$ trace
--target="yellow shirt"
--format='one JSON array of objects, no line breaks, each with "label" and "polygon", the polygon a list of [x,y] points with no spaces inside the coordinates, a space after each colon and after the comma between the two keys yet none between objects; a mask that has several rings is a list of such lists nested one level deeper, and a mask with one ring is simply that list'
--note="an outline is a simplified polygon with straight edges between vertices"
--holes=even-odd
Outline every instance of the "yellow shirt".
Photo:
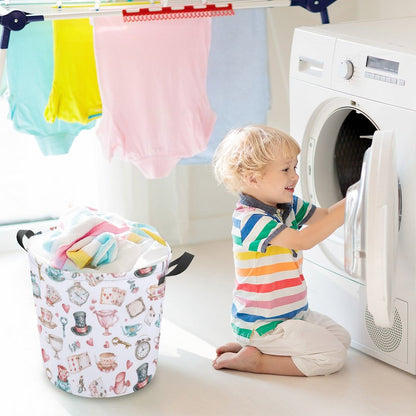
[{"label": "yellow shirt", "polygon": [[93,30],[89,19],[83,19],[59,20],[53,21],[54,43],[54,77],[51,91],[44,115],[47,122],[54,122],[56,118],[69,122],[78,122],[84,124],[101,116],[102,106],[98,85],[93,43]]}]

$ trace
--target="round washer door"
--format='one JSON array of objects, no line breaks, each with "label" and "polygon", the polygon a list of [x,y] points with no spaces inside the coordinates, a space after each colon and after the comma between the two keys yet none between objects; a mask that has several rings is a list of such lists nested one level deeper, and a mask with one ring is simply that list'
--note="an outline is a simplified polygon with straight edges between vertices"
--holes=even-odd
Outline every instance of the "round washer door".
[{"label": "round washer door", "polygon": [[393,323],[393,296],[392,289],[396,268],[396,254],[398,241],[399,221],[399,197],[394,135],[389,131],[376,131],[373,137],[373,144],[367,151],[365,167],[360,181],[364,181],[364,222],[364,269],[367,291],[368,310],[373,315],[376,325],[383,327],[390,327]]},{"label": "round washer door", "polygon": [[382,327],[390,327],[393,323],[393,296],[392,289],[396,266],[396,254],[398,241],[399,219],[399,193],[394,138],[392,132],[386,131],[376,131],[373,136],[372,145],[365,153],[360,180],[348,188],[346,199],[345,232],[344,244],[345,248],[345,270],[353,276],[359,277],[366,283],[367,303],[368,310],[372,315],[376,325]]}]

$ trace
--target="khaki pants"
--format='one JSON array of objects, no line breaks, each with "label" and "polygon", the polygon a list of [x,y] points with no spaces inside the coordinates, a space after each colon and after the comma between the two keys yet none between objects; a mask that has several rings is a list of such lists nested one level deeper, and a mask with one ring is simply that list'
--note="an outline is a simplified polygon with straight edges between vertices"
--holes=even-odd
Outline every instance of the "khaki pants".
[{"label": "khaki pants", "polygon": [[295,364],[301,372],[307,376],[326,375],[333,373],[341,369],[345,362],[350,341],[350,336],[346,330],[328,317],[315,311],[309,310],[303,313],[301,319],[290,319],[280,324],[273,330],[261,336],[254,331],[250,339],[238,336],[237,341],[244,346],[254,346],[263,353],[268,355],[291,356]]}]

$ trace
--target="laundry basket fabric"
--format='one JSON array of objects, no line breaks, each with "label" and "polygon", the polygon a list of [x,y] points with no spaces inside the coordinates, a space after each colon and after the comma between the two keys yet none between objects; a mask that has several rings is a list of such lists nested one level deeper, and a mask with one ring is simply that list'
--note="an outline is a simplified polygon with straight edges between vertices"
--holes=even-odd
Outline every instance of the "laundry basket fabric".
[{"label": "laundry basket fabric", "polygon": [[42,358],[47,378],[58,388],[74,395],[98,398],[121,396],[140,390],[150,382],[155,374],[157,366],[161,321],[163,311],[162,304],[165,293],[165,276],[178,274],[185,270],[194,256],[187,252],[172,262],[170,249],[166,250],[166,255],[155,263],[143,264],[141,268],[119,273],[104,273],[90,269],[74,271],[55,268],[31,251],[29,242],[35,234],[30,230],[19,230],[17,237],[19,244],[28,252],[31,280],[40,337]]}]

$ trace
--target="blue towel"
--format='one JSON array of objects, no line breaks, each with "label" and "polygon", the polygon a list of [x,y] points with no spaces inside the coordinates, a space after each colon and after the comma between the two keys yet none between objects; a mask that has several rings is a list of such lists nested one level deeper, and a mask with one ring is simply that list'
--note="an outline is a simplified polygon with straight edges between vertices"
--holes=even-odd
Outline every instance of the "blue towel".
[{"label": "blue towel", "polygon": [[237,10],[234,16],[212,18],[212,38],[208,65],[207,86],[207,91],[212,110],[217,114],[217,119],[206,150],[192,157],[182,159],[179,164],[203,164],[210,163],[216,148],[229,130],[251,124],[265,124],[270,104],[266,11],[262,9]]},{"label": "blue towel", "polygon": [[16,130],[29,134],[34,135],[43,154],[45,155],[64,154],[68,152],[75,137],[84,129],[93,127],[96,122],[91,122],[86,125],[78,123],[69,123],[59,120],[49,124],[44,118],[44,110],[49,98],[52,84],[54,63],[53,56],[53,35],[52,22],[32,22],[21,31],[13,31],[10,36],[10,40],[7,55],[7,75],[9,94],[10,117]]}]

